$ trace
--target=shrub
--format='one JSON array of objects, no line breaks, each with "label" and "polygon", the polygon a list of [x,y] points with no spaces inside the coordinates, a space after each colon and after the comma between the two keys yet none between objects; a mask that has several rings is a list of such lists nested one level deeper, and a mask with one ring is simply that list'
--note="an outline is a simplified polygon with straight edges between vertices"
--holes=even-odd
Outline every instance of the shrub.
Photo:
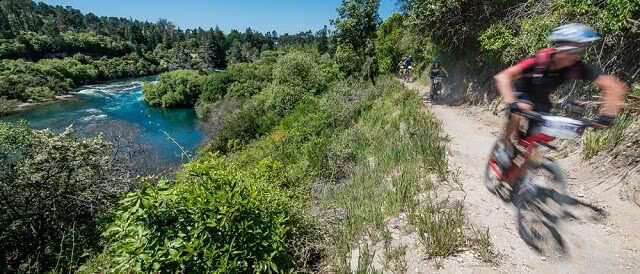
[{"label": "shrub", "polygon": [[227,97],[212,103],[207,102],[203,102],[196,105],[196,112],[199,118],[203,120],[203,127],[205,131],[210,136],[215,136],[219,130],[221,130],[224,123],[224,117],[229,114],[235,112],[239,110],[241,105],[241,101],[236,97],[227,96]]},{"label": "shrub", "polygon": [[298,86],[276,85],[271,85],[254,98],[258,104],[263,105],[265,110],[281,117],[290,112],[302,98],[308,95],[312,95],[314,90],[308,90]]},{"label": "shrub", "polygon": [[0,251],[0,272],[42,272],[53,270],[62,272],[71,271],[85,259],[80,256],[85,253],[90,254],[98,248],[98,234],[99,215],[109,209],[121,193],[129,191],[131,186],[128,176],[113,158],[111,146],[99,138],[81,139],[74,137],[72,130],[68,129],[59,135],[46,131],[32,131],[25,122],[15,126],[0,122],[0,212],[0,241],[3,247]]},{"label": "shrub", "polygon": [[176,107],[193,106],[196,102],[202,91],[203,82],[205,78],[196,71],[188,70],[177,70],[171,72],[163,73],[160,77],[159,83],[147,83],[144,87],[144,98],[150,105],[166,107]]},{"label": "shrub", "polygon": [[352,49],[346,46],[340,45],[337,49],[334,58],[340,69],[340,71],[346,75],[349,75],[355,78],[362,78],[364,75],[361,69],[364,62],[364,58],[358,56],[356,52]]},{"label": "shrub", "polygon": [[[209,155],[187,165],[173,186],[163,183],[158,186],[146,186],[142,191],[129,194],[121,203],[114,220],[104,234],[108,242],[106,252],[110,258],[109,263],[116,272],[172,272],[195,273],[238,273],[283,271],[292,267],[291,249],[287,240],[301,223],[301,216],[295,204],[277,186],[273,175],[278,169],[260,168],[254,171],[246,172],[225,163],[223,159],[215,155]],[[275,167],[271,163],[262,167]]]},{"label": "shrub", "polygon": [[49,87],[30,87],[26,89],[25,94],[30,98],[36,101],[45,101],[53,99],[55,96],[55,92],[50,89]]},{"label": "shrub", "polygon": [[228,88],[228,95],[236,97],[250,97],[254,95],[259,93],[265,84],[257,81],[247,80],[249,81],[243,81],[233,82]]},{"label": "shrub", "polygon": [[203,84],[202,93],[199,100],[210,102],[214,102],[220,99],[226,95],[228,88],[232,81],[232,78],[230,74],[225,72],[221,72],[219,73],[213,73],[207,76]]},{"label": "shrub", "polygon": [[266,133],[264,121],[272,121],[274,117],[267,117],[263,108],[254,101],[249,101],[242,106],[239,111],[228,114],[223,118],[222,127],[218,133],[214,137],[209,145],[210,149],[217,151],[226,152],[234,151],[240,145],[246,144],[260,135]]},{"label": "shrub", "polygon": [[275,57],[270,54],[263,54],[265,58],[262,58],[253,63],[240,63],[230,64],[227,70],[228,73],[232,76],[233,82],[228,90],[228,95],[239,97],[249,97],[260,92],[262,88],[272,81],[272,75],[273,65],[275,62]]},{"label": "shrub", "polygon": [[[240,145],[246,145],[252,140],[272,130],[284,116],[290,113],[303,99],[316,94],[326,92],[330,85],[342,77],[337,65],[328,57],[322,57],[316,52],[310,52],[298,50],[293,50],[277,58],[273,65],[273,55],[265,55],[266,60],[261,59],[252,65],[238,64],[230,65],[235,82],[229,87],[228,96],[238,96],[242,86],[246,85],[259,92],[246,101],[238,112],[231,114],[224,118],[223,127],[214,137],[210,149],[227,152],[232,151]],[[273,75],[256,78],[261,80],[272,79],[271,83],[256,81],[247,81],[247,75],[261,75],[256,72],[270,70]],[[266,66],[270,69],[260,69]]]},{"label": "shrub", "polygon": [[5,98],[7,97],[0,97],[0,116],[11,112],[15,110],[17,106],[18,105],[17,100],[10,100]]}]

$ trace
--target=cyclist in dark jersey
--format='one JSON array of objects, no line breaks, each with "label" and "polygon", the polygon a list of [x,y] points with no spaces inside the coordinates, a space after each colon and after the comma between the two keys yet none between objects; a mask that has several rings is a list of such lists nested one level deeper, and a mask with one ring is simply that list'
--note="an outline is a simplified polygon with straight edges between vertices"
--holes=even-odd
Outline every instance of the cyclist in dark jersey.
[{"label": "cyclist in dark jersey", "polygon": [[446,74],[446,72],[442,66],[440,61],[437,57],[434,61],[430,71],[430,78],[432,81],[434,77],[441,77],[443,72]]},{"label": "cyclist in dark jersey", "polygon": [[[568,24],[554,29],[548,40],[553,43],[554,48],[543,50],[533,57],[526,59],[511,67],[501,72],[494,77],[498,89],[502,95],[505,103],[509,105],[509,109],[512,113],[518,109],[531,110],[541,112],[550,112],[552,105],[549,97],[560,85],[573,80],[584,80],[592,82],[603,91],[603,103],[596,121],[603,126],[611,126],[623,103],[625,94],[628,88],[625,83],[613,76],[602,74],[599,68],[581,61],[589,44],[601,38],[588,26],[581,24]],[[512,144],[517,143],[519,137],[516,133],[521,122],[521,116],[511,113],[505,136],[507,141]],[[505,152],[499,164],[504,167],[510,166],[513,155],[512,149]]]}]

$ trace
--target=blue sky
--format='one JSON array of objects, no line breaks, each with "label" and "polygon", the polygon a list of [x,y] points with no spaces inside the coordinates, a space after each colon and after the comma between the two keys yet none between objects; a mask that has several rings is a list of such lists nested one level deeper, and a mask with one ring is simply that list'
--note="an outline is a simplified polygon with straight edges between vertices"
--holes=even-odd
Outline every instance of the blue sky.
[{"label": "blue sky", "polygon": [[[309,30],[319,30],[325,25],[329,25],[329,20],[336,17],[336,8],[341,4],[341,0],[43,0],[42,2],[55,5],[71,6],[85,13],[91,12],[99,16],[111,16],[131,18],[141,20],[156,21],[160,18],[165,18],[173,22],[183,29],[200,27],[207,28],[218,25],[224,30],[236,29],[243,30],[249,27],[260,32],[275,30],[281,34],[287,32],[292,33]],[[396,10],[395,0],[382,0],[380,12],[382,18],[386,18]]]}]

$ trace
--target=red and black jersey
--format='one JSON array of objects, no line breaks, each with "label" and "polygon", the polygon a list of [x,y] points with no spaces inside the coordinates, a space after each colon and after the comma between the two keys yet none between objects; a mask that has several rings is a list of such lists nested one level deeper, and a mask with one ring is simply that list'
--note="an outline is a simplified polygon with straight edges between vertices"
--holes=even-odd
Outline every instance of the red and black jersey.
[{"label": "red and black jersey", "polygon": [[581,61],[572,66],[558,70],[540,69],[540,65],[535,57],[531,57],[524,60],[515,65],[523,70],[523,76],[516,80],[514,84],[514,88],[516,92],[524,94],[534,103],[536,109],[540,111],[548,112],[552,106],[549,98],[552,93],[558,89],[558,87],[567,82],[574,80],[582,80],[593,81],[601,75],[601,70],[593,65],[587,64]]}]

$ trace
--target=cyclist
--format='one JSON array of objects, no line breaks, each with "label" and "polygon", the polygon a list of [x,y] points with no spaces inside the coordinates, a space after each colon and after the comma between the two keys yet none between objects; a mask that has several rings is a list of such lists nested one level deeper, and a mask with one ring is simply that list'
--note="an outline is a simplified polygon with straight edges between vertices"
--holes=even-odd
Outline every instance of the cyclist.
[{"label": "cyclist", "polygon": [[413,65],[413,59],[411,55],[409,55],[403,60],[403,64],[406,69],[407,69]]},{"label": "cyclist", "polygon": [[[520,116],[512,113],[520,109],[542,112],[549,112],[552,106],[550,96],[559,86],[571,80],[586,80],[592,82],[604,92],[602,98],[603,104],[595,121],[602,126],[611,126],[623,103],[625,94],[628,88],[625,83],[613,76],[602,74],[599,68],[581,61],[587,48],[591,43],[600,39],[599,35],[590,27],[583,24],[574,23],[560,26],[554,29],[547,39],[553,44],[553,48],[543,49],[534,56],[523,60],[517,64],[499,73],[494,77],[496,85],[511,113],[505,134],[505,148],[495,155],[499,165],[505,169],[511,166],[514,155],[513,144],[517,143],[520,137],[516,133],[522,120]],[[531,121],[528,128],[535,128]]]},{"label": "cyclist", "polygon": [[406,55],[401,61],[399,65],[401,69],[401,75],[400,75],[403,80],[409,80],[405,78],[407,78],[410,77],[409,72],[410,74],[410,69],[413,64],[413,60],[411,55]]},{"label": "cyclist", "polygon": [[404,77],[405,69],[404,65],[404,61],[405,61],[407,57],[406,56],[402,58],[398,64],[399,70],[399,77],[402,78]]},{"label": "cyclist", "polygon": [[436,77],[440,77],[444,71],[445,74],[447,74],[443,67],[442,69],[441,63],[439,58],[435,58],[431,68],[430,75],[430,79],[432,80]]}]

